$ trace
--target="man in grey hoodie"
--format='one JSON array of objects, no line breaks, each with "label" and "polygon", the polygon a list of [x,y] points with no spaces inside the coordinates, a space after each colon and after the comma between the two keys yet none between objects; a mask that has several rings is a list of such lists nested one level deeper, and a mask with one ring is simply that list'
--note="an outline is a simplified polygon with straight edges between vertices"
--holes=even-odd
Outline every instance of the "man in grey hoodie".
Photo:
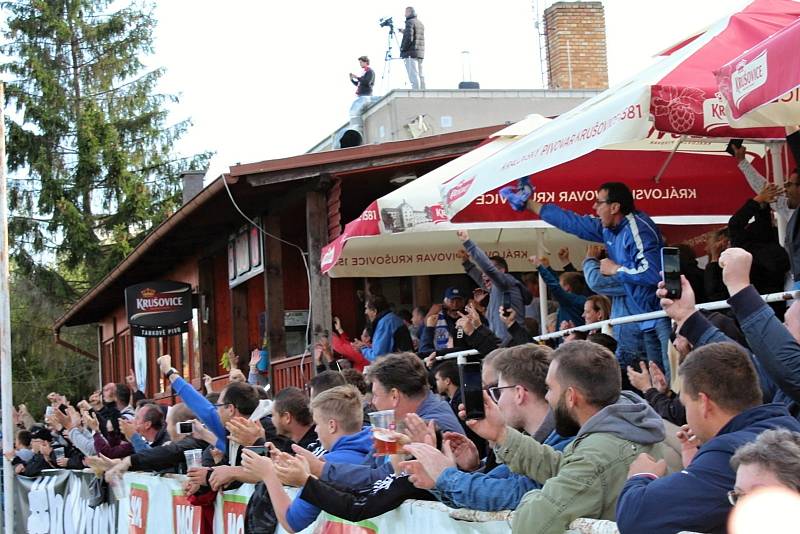
[{"label": "man in grey hoodie", "polygon": [[629,467],[639,454],[646,453],[657,459],[663,459],[665,430],[662,419],[641,398],[630,392],[621,392],[619,367],[613,354],[602,346],[586,341],[572,341],[564,344],[555,351],[545,382],[548,388],[546,399],[555,413],[556,431],[561,436],[577,436],[561,453],[505,425],[496,405],[484,393],[486,417],[482,420],[471,420],[466,423],[479,435],[496,443],[495,450],[498,460],[506,463],[511,470],[544,483],[543,488],[526,493],[512,517],[513,533],[562,533],[574,519],[581,517],[614,520],[618,495],[626,480]]},{"label": "man in grey hoodie", "polygon": [[516,313],[516,321],[524,328],[525,306],[531,302],[533,296],[524,284],[508,272],[508,266],[504,259],[498,256],[488,257],[485,252],[470,239],[467,230],[458,230],[457,235],[470,258],[464,259],[463,266],[465,271],[479,287],[489,291],[489,298],[486,314],[490,329],[498,339],[505,344],[511,337],[505,324],[500,315],[500,307],[507,303]]}]

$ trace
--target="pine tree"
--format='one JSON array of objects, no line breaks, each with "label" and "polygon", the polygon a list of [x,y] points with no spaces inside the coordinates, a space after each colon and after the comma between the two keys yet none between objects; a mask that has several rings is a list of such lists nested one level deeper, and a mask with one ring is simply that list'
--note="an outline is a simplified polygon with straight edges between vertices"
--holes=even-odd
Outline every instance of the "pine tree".
[{"label": "pine tree", "polygon": [[7,76],[6,100],[8,112],[7,129],[11,241],[16,244],[12,252],[18,267],[31,270],[44,260],[55,260],[67,270],[85,272],[89,283],[95,283],[126,255],[149,230],[175,210],[180,204],[179,171],[202,167],[207,163],[208,153],[190,158],[175,157],[172,147],[189,125],[188,119],[168,126],[166,105],[177,100],[174,96],[155,93],[162,69],[146,70],[141,58],[152,52],[154,20],[152,3],[135,1],[115,11],[107,10],[120,4],[106,0],[27,0],[2,3],[8,17],[7,43],[1,51],[12,59],[0,66]]}]

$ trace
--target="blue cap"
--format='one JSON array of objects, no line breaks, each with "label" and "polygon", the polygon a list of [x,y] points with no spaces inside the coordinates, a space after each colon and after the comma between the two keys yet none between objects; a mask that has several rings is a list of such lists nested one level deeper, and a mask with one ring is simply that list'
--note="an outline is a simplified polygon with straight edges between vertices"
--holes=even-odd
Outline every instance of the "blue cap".
[{"label": "blue cap", "polygon": [[465,295],[463,291],[457,287],[450,287],[446,289],[444,296],[445,299],[450,299],[459,298],[466,299]]}]

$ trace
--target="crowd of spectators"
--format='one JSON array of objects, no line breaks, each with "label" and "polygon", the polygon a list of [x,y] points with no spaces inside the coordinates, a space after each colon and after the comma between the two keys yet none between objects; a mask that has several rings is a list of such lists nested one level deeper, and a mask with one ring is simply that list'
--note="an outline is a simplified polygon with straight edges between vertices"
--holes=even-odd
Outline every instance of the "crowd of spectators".
[{"label": "crowd of spectators", "polygon": [[[202,507],[201,532],[211,532],[215,495],[246,483],[255,485],[245,516],[245,532],[301,531],[323,511],[354,523],[390,511],[409,499],[439,501],[450,507],[493,512],[509,510],[514,533],[561,533],[578,517],[615,520],[621,533],[724,532],[730,512],[741,498],[766,486],[800,492],[800,303],[777,311],[759,297],[759,290],[770,290],[778,271],[765,280],[763,262],[788,272],[789,264],[771,244],[775,236],[764,212],[780,191],[767,185],[732,218],[729,233],[717,232],[709,239],[709,261],[704,274],[693,258],[687,258],[680,299],[666,298],[656,252],[665,243],[648,217],[635,209],[630,191],[622,184],[607,183],[597,192],[596,217],[581,217],[551,205],[526,204],[552,224],[607,246],[590,245],[580,273],[571,263],[567,248],[558,252],[563,273],[554,270],[548,257],[530,258],[535,271],[518,280],[501,257],[487,256],[464,231],[459,232],[464,269],[477,288],[448,287],[441,302],[407,312],[396,310],[382,295],[368,295],[363,304],[368,327],[353,341],[336,318],[331,336],[317,339],[312,351],[317,374],[302,388],[286,387],[272,397],[257,366],[261,354],[254,350],[246,377],[235,357],[227,385],[215,392],[209,378],[204,395],[178,373],[167,354],[158,359],[159,370],[180,402],[167,407],[143,396],[132,373],[123,384],[109,383],[85,400],[71,400],[52,392],[41,424],[21,405],[16,413],[16,450],[5,452],[20,476],[34,477],[51,468],[90,469],[113,487],[127,470],[186,474],[182,488],[193,505]],[[554,331],[661,308],[669,317],[637,324],[600,327],[547,344],[534,343],[530,317],[537,275],[549,288]],[[462,369],[448,354],[473,348],[470,363],[480,362],[484,418],[467,419]],[[709,314],[695,309],[699,299],[728,299],[730,312]],[[372,425],[372,415],[391,413],[394,423],[383,429]],[[376,438],[396,445],[396,451],[376,450]],[[293,498],[285,486],[301,488]]]}]

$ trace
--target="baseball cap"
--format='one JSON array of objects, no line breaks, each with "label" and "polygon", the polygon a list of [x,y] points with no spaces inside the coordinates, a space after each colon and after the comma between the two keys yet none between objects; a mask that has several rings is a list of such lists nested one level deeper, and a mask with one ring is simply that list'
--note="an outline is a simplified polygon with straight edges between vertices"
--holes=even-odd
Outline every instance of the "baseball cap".
[{"label": "baseball cap", "polygon": [[45,428],[39,427],[35,429],[31,428],[31,439],[37,439],[42,440],[50,442],[53,437],[51,432]]},{"label": "baseball cap", "polygon": [[466,299],[464,292],[460,288],[456,287],[450,287],[446,289],[444,296],[445,299],[450,299],[459,298]]}]

